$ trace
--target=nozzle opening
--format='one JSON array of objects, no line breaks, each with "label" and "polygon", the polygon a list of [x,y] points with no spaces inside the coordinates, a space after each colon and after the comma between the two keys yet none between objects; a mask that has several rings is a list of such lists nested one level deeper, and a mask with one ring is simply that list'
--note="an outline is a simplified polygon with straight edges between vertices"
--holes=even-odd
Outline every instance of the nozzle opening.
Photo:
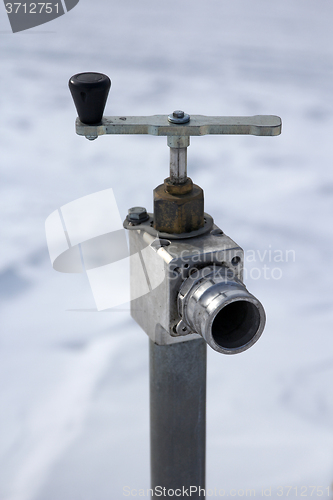
[{"label": "nozzle opening", "polygon": [[230,349],[242,347],[252,340],[259,328],[260,322],[260,314],[258,308],[251,302],[244,300],[237,300],[227,305],[220,310],[214,319],[212,326],[212,336],[215,342],[222,348]]}]

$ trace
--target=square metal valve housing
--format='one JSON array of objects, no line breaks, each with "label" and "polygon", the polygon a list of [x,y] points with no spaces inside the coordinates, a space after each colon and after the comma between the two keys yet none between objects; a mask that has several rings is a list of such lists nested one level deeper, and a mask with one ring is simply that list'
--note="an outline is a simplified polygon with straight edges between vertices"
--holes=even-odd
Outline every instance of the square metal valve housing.
[{"label": "square metal valve housing", "polygon": [[130,266],[131,316],[157,345],[163,345],[186,341],[202,337],[196,333],[191,333],[183,336],[176,333],[175,328],[181,318],[178,311],[177,300],[180,288],[185,279],[202,268],[211,265],[226,266],[233,271],[235,278],[243,280],[243,269],[244,255],[243,250],[214,224],[212,228],[206,233],[196,237],[179,239],[159,239],[143,229],[129,230],[130,255],[131,253]]}]

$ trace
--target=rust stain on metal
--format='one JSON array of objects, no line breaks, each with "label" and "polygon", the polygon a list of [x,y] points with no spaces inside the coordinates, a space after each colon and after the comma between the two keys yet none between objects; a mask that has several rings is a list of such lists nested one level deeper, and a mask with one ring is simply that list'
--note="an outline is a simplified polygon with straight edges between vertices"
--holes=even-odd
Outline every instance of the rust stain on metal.
[{"label": "rust stain on metal", "polygon": [[164,184],[157,186],[154,191],[154,228],[158,231],[169,233],[177,234],[194,231],[204,226],[204,199],[203,190],[198,186],[192,183],[191,178],[184,184],[173,185],[168,177],[164,182]]}]

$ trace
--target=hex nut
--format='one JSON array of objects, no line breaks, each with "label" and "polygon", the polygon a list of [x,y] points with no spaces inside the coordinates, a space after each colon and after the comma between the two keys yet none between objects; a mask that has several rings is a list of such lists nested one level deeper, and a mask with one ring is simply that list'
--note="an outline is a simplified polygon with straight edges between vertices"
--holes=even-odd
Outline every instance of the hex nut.
[{"label": "hex nut", "polygon": [[176,118],[183,118],[185,113],[183,112],[185,111],[179,110],[175,110],[173,113],[173,117]]},{"label": "hex nut", "polygon": [[143,207],[133,207],[129,209],[128,210],[128,220],[132,222],[140,223],[149,219],[149,215],[147,213],[146,209]]},{"label": "hex nut", "polygon": [[186,194],[192,191],[193,189],[193,183],[190,177],[187,178],[185,183],[179,184],[175,184],[171,182],[170,177],[169,177],[164,180],[164,183],[165,191],[171,194],[177,195],[178,194]]},{"label": "hex nut", "polygon": [[193,183],[193,188],[190,192],[183,194],[172,194],[166,191],[164,184],[155,187],[154,194],[154,228],[158,231],[173,234],[177,234],[186,233],[200,229],[204,226],[204,201],[203,190],[198,186]]}]

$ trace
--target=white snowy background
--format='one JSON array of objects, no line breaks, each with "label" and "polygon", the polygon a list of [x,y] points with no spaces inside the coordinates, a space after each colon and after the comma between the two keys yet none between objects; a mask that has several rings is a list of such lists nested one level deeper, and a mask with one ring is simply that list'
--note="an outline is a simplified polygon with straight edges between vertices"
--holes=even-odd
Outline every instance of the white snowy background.
[{"label": "white snowy background", "polygon": [[[302,486],[322,487],[325,498],[331,497],[333,474],[333,337],[332,325],[333,99],[333,3],[329,0],[213,0],[199,1],[107,0],[81,1],[74,9],[57,20],[26,32],[12,34],[4,8],[0,6],[0,103],[1,218],[0,449],[0,500],[106,500],[123,498],[123,487],[149,489],[148,339],[125,310],[101,313],[68,311],[95,307],[85,275],[58,274],[51,268],[43,226],[49,214],[67,202],[112,186],[122,217],[130,206],[141,205],[152,211],[152,191],[168,174],[168,151],[165,138],[124,136],[102,137],[92,143],[74,133],[76,112],[66,82],[76,72],[93,71],[108,73],[113,83],[105,114],[126,115],[166,114],[180,108],[191,114],[222,115],[278,114],[283,119],[283,134],[279,137],[193,137],[189,151],[189,174],[205,191],[205,208],[225,232],[257,259],[247,262],[248,288],[265,304],[268,326],[256,346],[237,356],[224,356],[208,350],[207,448],[207,488],[241,489],[254,488],[260,497],[263,489],[271,488],[271,498],[278,498],[278,486],[293,486],[289,496],[300,495]],[[253,269],[270,268],[259,280]],[[282,279],[274,279],[271,270],[280,267]],[[284,256],[284,262],[273,262],[278,249]],[[321,496],[317,488],[311,496]]]}]

